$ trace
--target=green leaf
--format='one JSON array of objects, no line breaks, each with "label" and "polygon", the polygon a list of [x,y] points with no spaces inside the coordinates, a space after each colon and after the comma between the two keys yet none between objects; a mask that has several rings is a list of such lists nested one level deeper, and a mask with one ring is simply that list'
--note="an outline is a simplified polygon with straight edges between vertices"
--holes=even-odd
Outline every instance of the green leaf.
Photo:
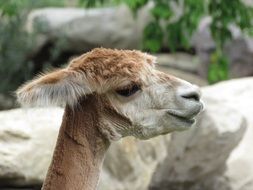
[{"label": "green leaf", "polygon": [[122,0],[123,3],[127,4],[130,9],[136,14],[137,10],[139,9],[148,3],[149,0]]},{"label": "green leaf", "polygon": [[171,51],[175,52],[178,49],[183,48],[187,49],[190,47],[190,43],[189,43],[191,35],[190,37],[189,32],[187,32],[187,28],[185,26],[185,22],[184,24],[183,20],[179,20],[181,21],[175,23],[169,24],[167,25],[166,30],[167,34],[168,46],[169,47]]},{"label": "green leaf", "polygon": [[166,19],[166,20],[170,18],[173,14],[168,4],[162,3],[158,3],[160,4],[156,4],[154,8],[151,11],[151,12],[154,17],[160,19],[158,18]]},{"label": "green leaf", "polygon": [[227,80],[229,77],[229,70],[228,65],[229,67],[229,62],[226,56],[221,53],[222,52],[216,51],[211,55],[210,66],[209,64],[208,75],[208,80],[210,84],[212,84],[223,80]]},{"label": "green leaf", "polygon": [[105,0],[79,0],[79,5],[84,6],[89,8],[92,7],[96,7],[97,5],[101,5],[105,3]]},{"label": "green leaf", "polygon": [[145,39],[144,44],[145,49],[147,49],[151,51],[152,52],[157,52],[161,49],[161,45],[160,42],[153,39],[148,39],[150,40],[146,40]]},{"label": "green leaf", "polygon": [[144,31],[144,35],[143,44],[144,49],[151,50],[149,51],[155,52],[159,51],[162,47],[163,37],[163,32],[161,27],[158,22],[154,22],[156,21],[150,23],[145,27]]}]

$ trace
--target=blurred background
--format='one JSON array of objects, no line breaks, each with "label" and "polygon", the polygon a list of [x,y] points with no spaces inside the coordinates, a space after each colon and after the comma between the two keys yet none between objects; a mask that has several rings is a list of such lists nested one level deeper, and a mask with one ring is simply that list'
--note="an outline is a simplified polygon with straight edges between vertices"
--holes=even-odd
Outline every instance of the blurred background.
[{"label": "blurred background", "polygon": [[158,69],[189,81],[202,87],[203,98],[206,104],[206,109],[202,114],[199,121],[193,129],[180,133],[174,133],[143,142],[132,138],[127,138],[113,145],[106,158],[99,186],[99,190],[253,190],[253,152],[251,146],[253,142],[253,26],[253,0],[0,0],[0,140],[0,189],[39,189],[43,181],[49,163],[61,120],[62,108],[40,109],[42,108],[21,110],[15,100],[14,92],[21,84],[42,72],[66,65],[72,58],[98,47],[125,49],[137,49],[151,53],[158,57]]}]

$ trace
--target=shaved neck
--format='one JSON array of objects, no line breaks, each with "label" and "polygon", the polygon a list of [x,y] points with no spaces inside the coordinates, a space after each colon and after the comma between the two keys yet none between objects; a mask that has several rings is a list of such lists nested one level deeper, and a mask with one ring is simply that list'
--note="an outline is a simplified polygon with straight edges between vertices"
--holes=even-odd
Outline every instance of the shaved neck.
[{"label": "shaved neck", "polygon": [[99,130],[99,109],[97,105],[95,96],[87,96],[79,101],[79,105],[72,109],[66,107],[56,146],[51,164],[48,171],[47,176],[42,189],[45,190],[53,190],[57,189],[66,190],[79,190],[83,189],[90,190],[95,190],[98,182],[100,170],[103,162],[104,156],[109,146],[109,142]]}]

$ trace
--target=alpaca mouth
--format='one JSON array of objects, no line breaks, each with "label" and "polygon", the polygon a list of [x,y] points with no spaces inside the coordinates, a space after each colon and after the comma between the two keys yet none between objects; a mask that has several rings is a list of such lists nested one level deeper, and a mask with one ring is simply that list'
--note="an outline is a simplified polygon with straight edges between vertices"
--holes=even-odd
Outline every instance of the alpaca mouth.
[{"label": "alpaca mouth", "polygon": [[193,113],[189,114],[186,114],[182,113],[172,110],[168,110],[167,113],[171,116],[172,116],[178,120],[183,123],[190,124],[191,124],[191,125],[195,123],[196,119],[193,118],[198,114]]}]

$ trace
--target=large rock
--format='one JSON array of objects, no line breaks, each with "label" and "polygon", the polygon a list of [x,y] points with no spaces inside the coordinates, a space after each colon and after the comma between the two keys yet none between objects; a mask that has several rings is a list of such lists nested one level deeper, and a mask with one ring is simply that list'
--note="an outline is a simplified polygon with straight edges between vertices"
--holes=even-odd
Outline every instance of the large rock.
[{"label": "large rock", "polygon": [[187,72],[183,71],[179,69],[175,69],[164,65],[156,65],[157,69],[161,71],[172,75],[185,80],[190,82],[199,86],[207,86],[208,84],[207,80],[206,80],[201,77],[200,77],[197,75]]},{"label": "large rock", "polygon": [[238,146],[234,149],[227,161],[227,169],[220,179],[223,180],[223,183],[229,184],[230,190],[253,190],[253,153],[252,149],[253,141],[253,103],[252,99],[253,95],[253,77],[240,80],[234,80],[230,82],[223,82],[217,85],[210,87],[204,89],[206,96],[212,97],[217,95],[217,91],[219,101],[235,109],[246,118],[247,126],[248,124],[247,130],[242,140]]},{"label": "large rock", "polygon": [[108,153],[105,160],[102,175],[98,190],[111,190],[113,185],[113,190],[145,190],[147,189],[152,176],[153,172],[156,167],[158,163],[164,159],[166,155],[166,148],[170,141],[170,137],[169,135],[165,137],[157,137],[153,139],[142,141],[130,137],[123,139],[119,142],[112,144]]},{"label": "large rock", "polygon": [[21,186],[41,184],[45,176],[52,154],[53,147],[57,136],[59,125],[60,124],[63,111],[59,108],[53,108],[49,109],[19,109],[8,111],[4,111],[0,113],[0,186]]},{"label": "large rock", "polygon": [[85,9],[77,8],[46,8],[32,11],[28,16],[27,27],[28,31],[32,32],[36,32],[35,38],[37,42],[35,43],[37,47],[34,48],[34,54],[47,43],[53,42],[59,44],[59,49],[62,50],[74,52],[84,52],[96,47],[101,47],[99,46],[124,49],[136,49],[140,48],[142,37],[142,31],[144,27],[148,22],[150,18],[147,7],[139,12],[135,19],[130,9],[123,5],[118,7],[106,8]]},{"label": "large rock", "polygon": [[207,80],[196,75],[198,67],[201,66],[198,64],[200,64],[196,56],[191,55],[184,53],[178,53],[168,54],[162,53],[164,54],[154,54],[157,58],[157,63],[156,67],[160,70],[164,72],[175,76],[178,77],[195,84],[199,86],[205,86],[208,84]]},{"label": "large rock", "polygon": [[[253,78],[245,78],[247,79],[236,80],[225,82],[213,86],[202,88],[203,96],[206,103],[206,109],[200,121],[201,125],[188,131],[181,133],[176,133],[172,134],[171,141],[166,159],[159,164],[154,175],[149,189],[191,190],[247,190],[253,189],[253,155],[252,151],[253,137],[253,120],[252,116],[253,110],[253,103],[251,100],[253,96]],[[238,146],[231,152],[231,151],[242,138]],[[247,125],[247,129],[244,135],[244,130]],[[176,153],[180,150],[180,154]],[[202,135],[197,134],[202,133]]]},{"label": "large rock", "polygon": [[172,54],[165,53],[155,54],[156,58],[157,56],[157,61],[158,65],[165,66],[173,68],[178,69],[192,73],[196,73],[198,70],[199,65],[200,67],[200,63],[198,60],[196,56],[185,53],[182,53],[176,52]]}]

